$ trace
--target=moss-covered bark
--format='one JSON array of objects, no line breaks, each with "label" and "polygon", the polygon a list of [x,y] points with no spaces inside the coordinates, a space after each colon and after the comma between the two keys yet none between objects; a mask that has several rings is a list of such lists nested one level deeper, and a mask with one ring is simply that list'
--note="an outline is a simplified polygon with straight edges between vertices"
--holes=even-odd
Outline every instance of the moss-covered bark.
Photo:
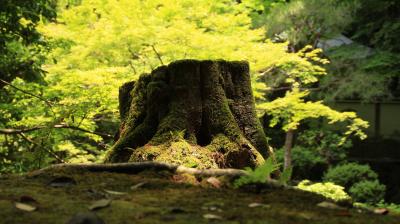
[{"label": "moss-covered bark", "polygon": [[267,142],[262,128],[256,116],[251,86],[248,62],[243,62],[182,60],[174,62],[167,66],[162,66],[156,69],[150,74],[143,74],[138,81],[125,84],[120,89],[120,111],[122,121],[115,145],[110,150],[106,157],[106,162],[119,162],[152,160],[169,162],[205,168],[210,167],[232,167],[241,168],[247,166],[254,166],[262,162],[267,155]]}]

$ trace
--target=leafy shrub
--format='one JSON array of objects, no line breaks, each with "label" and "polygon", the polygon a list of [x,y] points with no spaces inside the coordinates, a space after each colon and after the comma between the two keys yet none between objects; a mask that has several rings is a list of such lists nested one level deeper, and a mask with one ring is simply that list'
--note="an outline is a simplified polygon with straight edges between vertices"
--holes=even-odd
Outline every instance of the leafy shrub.
[{"label": "leafy shrub", "polygon": [[333,200],[337,202],[340,201],[346,201],[351,200],[350,196],[344,191],[344,187],[335,184],[330,182],[322,183],[313,183],[308,180],[303,180],[296,186],[300,189],[306,191],[312,192],[318,194],[319,194],[325,197]]},{"label": "leafy shrub", "polygon": [[345,187],[345,189],[355,201],[372,203],[376,203],[383,199],[385,192],[386,187],[378,182],[378,175],[371,169],[369,165],[363,165],[355,163],[346,163],[348,164],[343,164],[330,169],[328,171],[323,178],[324,181],[330,181],[334,183]]},{"label": "leafy shrub", "polygon": [[328,170],[325,174],[323,178],[324,181],[329,181],[339,185],[344,186],[347,191],[351,186],[358,182],[369,180],[377,180],[378,176],[370,167],[369,165],[363,165],[355,163],[348,163],[339,165]]},{"label": "leafy shrub", "polygon": [[373,180],[375,181],[362,181],[354,184],[349,190],[349,192],[352,197],[355,201],[360,201],[368,203],[376,203],[382,200],[385,194],[386,187],[382,184],[380,184],[378,180]]}]

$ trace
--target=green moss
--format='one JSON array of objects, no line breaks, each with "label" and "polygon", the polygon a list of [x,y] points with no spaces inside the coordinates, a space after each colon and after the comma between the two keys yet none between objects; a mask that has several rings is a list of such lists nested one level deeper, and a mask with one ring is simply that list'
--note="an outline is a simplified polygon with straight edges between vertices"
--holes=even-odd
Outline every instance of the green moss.
[{"label": "green moss", "polygon": [[218,167],[214,160],[211,152],[207,149],[203,147],[196,145],[190,145],[187,141],[183,140],[179,140],[155,146],[151,145],[146,145],[135,150],[130,159],[130,161],[146,161],[150,160],[182,165],[189,167],[204,168],[216,168]]}]

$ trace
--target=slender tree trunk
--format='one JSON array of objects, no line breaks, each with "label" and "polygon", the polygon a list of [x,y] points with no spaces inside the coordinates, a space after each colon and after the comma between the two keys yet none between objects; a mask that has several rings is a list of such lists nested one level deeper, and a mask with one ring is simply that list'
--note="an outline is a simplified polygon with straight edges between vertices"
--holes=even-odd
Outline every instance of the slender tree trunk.
[{"label": "slender tree trunk", "polygon": [[289,129],[286,133],[285,143],[284,148],[284,171],[292,166],[292,150],[294,134],[294,130]]}]

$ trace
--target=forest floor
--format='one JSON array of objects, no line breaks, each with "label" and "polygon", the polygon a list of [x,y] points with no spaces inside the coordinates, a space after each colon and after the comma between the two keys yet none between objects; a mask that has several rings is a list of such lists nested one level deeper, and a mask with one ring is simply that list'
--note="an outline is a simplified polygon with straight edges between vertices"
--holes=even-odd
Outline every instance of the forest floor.
[{"label": "forest floor", "polygon": [[[98,173],[85,172],[73,173],[60,171],[33,176],[28,175],[18,176],[0,176],[0,223],[75,223],[102,223],[100,219],[107,223],[147,223],[151,224],[162,223],[264,223],[272,224],[277,223],[289,224],[294,223],[298,224],[305,223],[381,223],[400,223],[400,216],[392,214],[380,215],[360,211],[354,208],[332,209],[316,205],[321,202],[327,200],[317,195],[298,190],[263,188],[234,189],[220,186],[218,181],[201,181],[197,184],[191,184],[186,181],[191,179],[184,175],[174,175],[163,172],[153,172],[147,171],[136,174]],[[91,218],[93,222],[81,222],[86,218]]]}]

